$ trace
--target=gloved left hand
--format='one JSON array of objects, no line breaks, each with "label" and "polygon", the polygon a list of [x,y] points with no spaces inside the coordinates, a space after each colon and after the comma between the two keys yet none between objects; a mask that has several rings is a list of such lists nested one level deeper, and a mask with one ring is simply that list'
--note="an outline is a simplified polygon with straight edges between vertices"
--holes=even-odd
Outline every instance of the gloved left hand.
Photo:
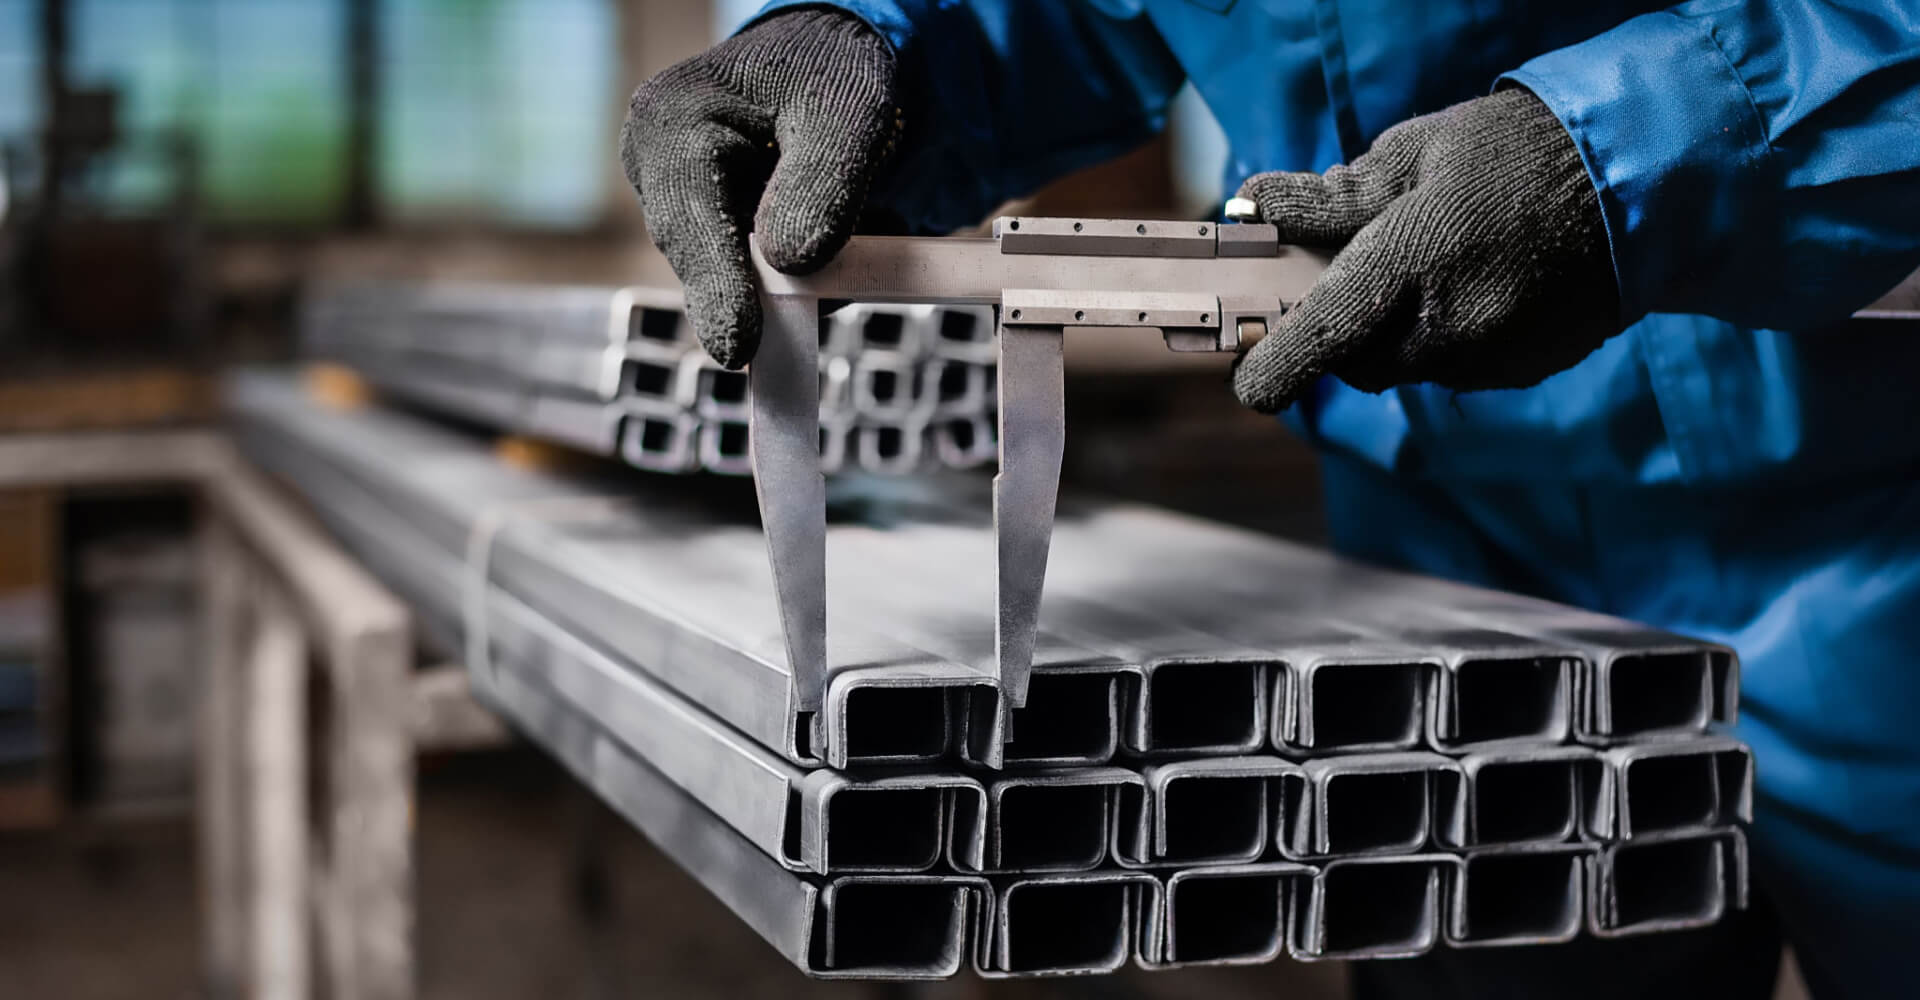
[{"label": "gloved left hand", "polygon": [[1242,403],[1267,413],[1293,403],[1321,374],[1332,374],[1365,392],[1425,381],[1460,390],[1526,387],[1575,364],[1623,327],[1609,246],[1598,199],[1574,142],[1547,107],[1527,90],[1511,89],[1404,122],[1384,132],[1367,153],[1324,174],[1269,172],[1247,179],[1238,195],[1256,202],[1263,220],[1277,225],[1282,243],[1340,248],[1321,278],[1282,323],[1235,364],[1234,388]]}]

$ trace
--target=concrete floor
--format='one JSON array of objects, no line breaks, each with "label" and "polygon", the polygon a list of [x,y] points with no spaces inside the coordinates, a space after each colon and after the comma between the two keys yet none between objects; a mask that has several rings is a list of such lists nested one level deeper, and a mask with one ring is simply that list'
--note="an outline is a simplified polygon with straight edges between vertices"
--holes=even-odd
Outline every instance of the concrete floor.
[{"label": "concrete floor", "polygon": [[[1099,998],[1262,997],[1332,1000],[1346,995],[1339,966],[1286,964],[1256,969],[1128,974],[1092,980],[988,984],[972,978],[920,988],[815,983],[799,975],[707,893],[542,758],[525,751],[484,754],[424,763],[418,816],[420,985],[428,1000],[595,1000],[636,997],[924,998],[928,1000]],[[190,827],[182,820],[73,825],[60,833],[0,837],[0,996],[76,1000],[189,1000],[197,995],[198,922]],[[584,871],[588,857],[600,857],[601,878]]]}]

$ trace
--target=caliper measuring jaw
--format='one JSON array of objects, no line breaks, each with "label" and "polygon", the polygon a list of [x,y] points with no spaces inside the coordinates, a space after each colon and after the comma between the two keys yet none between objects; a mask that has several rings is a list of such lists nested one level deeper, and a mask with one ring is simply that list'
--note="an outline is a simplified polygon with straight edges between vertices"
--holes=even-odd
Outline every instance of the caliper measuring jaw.
[{"label": "caliper measuring jaw", "polygon": [[1174,351],[1239,351],[1270,331],[1324,269],[1327,257],[1315,251],[1279,245],[1272,225],[1157,221],[1003,217],[995,221],[992,237],[854,237],[829,265],[810,275],[787,275],[772,269],[753,245],[763,307],[762,340],[750,369],[752,465],[798,712],[819,712],[828,686],[825,485],[818,454],[819,360],[822,318],[842,305],[855,302],[994,306],[997,314],[999,470],[994,482],[993,517],[998,560],[995,641],[998,683],[1007,707],[1024,706],[1053,525],[1065,438],[1063,341],[1066,331],[1157,330]]}]

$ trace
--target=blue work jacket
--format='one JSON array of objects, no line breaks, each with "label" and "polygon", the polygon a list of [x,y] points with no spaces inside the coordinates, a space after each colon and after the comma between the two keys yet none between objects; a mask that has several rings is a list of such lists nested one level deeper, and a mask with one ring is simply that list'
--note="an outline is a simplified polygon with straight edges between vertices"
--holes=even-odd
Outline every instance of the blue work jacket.
[{"label": "blue work jacket", "polygon": [[1920,455],[1920,329],[1846,323],[1846,317],[1920,267],[1920,0],[1706,0],[1674,6],[1637,0],[1104,0],[840,0],[901,52],[910,141],[878,199],[924,230],[959,226],[1067,171],[1124,152],[1162,127],[1170,98],[1190,80],[1230,140],[1227,190],[1254,171],[1322,169],[1360,154],[1384,128],[1515,81],[1540,96],[1576,139],[1604,210],[1628,330],[1575,367],[1528,390],[1460,394],[1424,384],[1368,395],[1328,378],[1288,419],[1326,452],[1329,512],[1338,547],[1377,560],[1518,589],[1730,643],[1745,661],[1742,734],[1759,752],[1761,801],[1876,858],[1920,901]]}]

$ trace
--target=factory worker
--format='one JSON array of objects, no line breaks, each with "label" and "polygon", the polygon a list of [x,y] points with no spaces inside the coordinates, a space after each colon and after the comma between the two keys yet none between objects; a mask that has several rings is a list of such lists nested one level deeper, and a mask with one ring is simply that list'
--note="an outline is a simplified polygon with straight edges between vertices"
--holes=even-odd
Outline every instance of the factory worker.
[{"label": "factory worker", "polygon": [[1847,319],[1920,265],[1920,2],[1912,0],[1706,0],[1699,2],[1448,0],[843,0],[839,4],[775,2],[730,40],[653,78],[635,93],[621,151],[653,237],[685,284],[691,318],[707,350],[729,367],[751,360],[760,324],[745,238],[756,231],[773,266],[800,273],[828,261],[868,211],[930,233],[976,222],[1005,200],[1136,146],[1163,127],[1173,94],[1190,82],[1225,129],[1228,183],[1290,242],[1339,249],[1331,267],[1284,324],[1237,363],[1232,390],[1250,407],[1277,413],[1320,449],[1333,544],[1356,558],[1554,599],[1730,644],[1744,660],[1741,735],[1759,756],[1753,907],[1703,931],[1538,948],[1455,951],[1355,967],[1362,997],[1767,997],[1784,940],[1818,997],[1911,996],[1920,921],[1920,326]]}]

